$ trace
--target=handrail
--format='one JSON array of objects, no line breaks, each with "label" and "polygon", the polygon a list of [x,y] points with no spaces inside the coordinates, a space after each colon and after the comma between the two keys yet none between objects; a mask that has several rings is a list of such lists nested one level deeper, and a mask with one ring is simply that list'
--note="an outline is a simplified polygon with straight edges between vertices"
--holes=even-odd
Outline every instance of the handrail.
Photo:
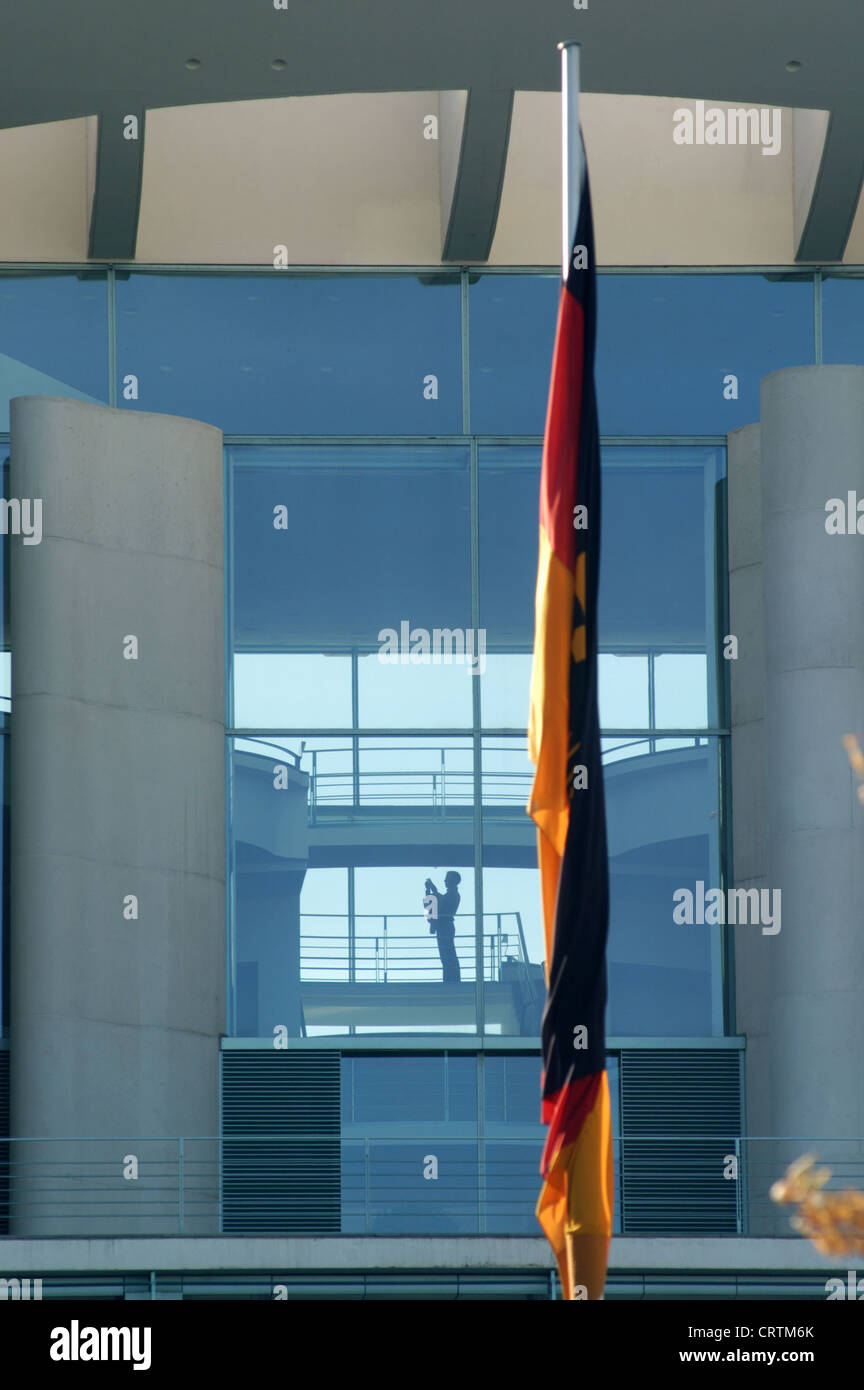
[{"label": "handrail", "polygon": [[[425,1126],[421,1136],[395,1122],[356,1127],[356,1133],[245,1133],[197,1136],[14,1136],[0,1139],[0,1250],[4,1235],[208,1235],[248,1230],[334,1232],[332,1212],[336,1212],[336,1230],[385,1230],[391,1217],[408,1234],[468,1228],[480,1232],[490,1216],[501,1233],[531,1231],[539,1181],[538,1161],[546,1130],[538,1120],[520,1123],[517,1133],[488,1133],[482,1135],[474,1119],[452,1132],[450,1125]],[[809,1150],[833,1170],[828,1190],[864,1184],[864,1138],[741,1135],[722,1133],[681,1135],[638,1133],[613,1137],[617,1189],[616,1212],[622,1234],[642,1232],[647,1210],[655,1234],[680,1231],[724,1237],[745,1234],[747,1220],[760,1222],[759,1233],[801,1239],[767,1193],[789,1159]],[[727,1154],[738,1158],[738,1182],[727,1181],[723,1171]],[[438,1182],[428,1183],[422,1167],[435,1156]],[[134,1181],[125,1170],[131,1155],[138,1161]]]}]

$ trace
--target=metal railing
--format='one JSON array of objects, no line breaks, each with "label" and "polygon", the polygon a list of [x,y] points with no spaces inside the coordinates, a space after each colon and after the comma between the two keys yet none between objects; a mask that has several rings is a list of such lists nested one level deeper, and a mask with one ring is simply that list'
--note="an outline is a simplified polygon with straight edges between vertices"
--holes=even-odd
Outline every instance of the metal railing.
[{"label": "metal railing", "polygon": [[[307,749],[304,743],[296,750],[258,738],[243,738],[244,752],[250,743],[260,747],[269,767],[271,759],[286,761],[309,776],[308,805],[311,825],[323,817],[331,821],[365,812],[403,811],[411,807],[430,812],[436,818],[467,814],[475,803],[475,778],[470,747],[463,745],[367,745],[363,742],[339,748]],[[523,748],[484,746],[484,760],[502,756],[514,764],[502,769],[483,765],[481,777],[482,805],[524,816],[534,774]],[[604,751],[604,763],[656,754],[659,745],[697,746],[708,741],[707,737],[676,737],[674,733],[659,732],[615,742]],[[397,756],[409,764],[392,769],[385,764]],[[384,766],[369,767],[370,755],[378,755]]]},{"label": "metal railing", "polygon": [[[302,913],[300,951],[301,981],[348,981],[360,983],[401,983],[441,979],[441,964],[436,940],[422,914],[324,914]],[[524,983],[530,979],[525,967],[529,962],[520,912],[483,914],[483,980],[499,983],[515,972]],[[474,914],[459,914],[456,920],[457,932],[453,941],[464,981],[476,979]],[[336,930],[316,930],[314,923],[335,924]]]},{"label": "metal railing", "polygon": [[[159,1139],[87,1138],[0,1139],[0,1236],[133,1235],[206,1235],[249,1232],[534,1233],[542,1127],[524,1126],[521,1135],[477,1136],[467,1121],[463,1136],[431,1132],[419,1137],[389,1125],[360,1136],[261,1134]],[[625,1234],[704,1234],[796,1237],[787,1211],[770,1201],[769,1189],[793,1158],[810,1151],[833,1170],[827,1190],[864,1187],[864,1140],[648,1135],[631,1135],[615,1140],[616,1229]]]}]

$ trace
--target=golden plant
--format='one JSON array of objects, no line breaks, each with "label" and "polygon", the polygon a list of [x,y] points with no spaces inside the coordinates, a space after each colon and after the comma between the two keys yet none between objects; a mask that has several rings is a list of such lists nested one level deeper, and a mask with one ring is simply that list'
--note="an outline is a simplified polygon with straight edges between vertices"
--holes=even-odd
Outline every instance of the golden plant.
[{"label": "golden plant", "polygon": [[864,1194],[854,1189],[826,1192],[822,1189],[831,1176],[830,1168],[815,1169],[815,1156],[805,1155],[791,1164],[783,1178],[773,1184],[770,1190],[771,1199],[778,1204],[797,1206],[797,1214],[790,1218],[792,1226],[812,1242],[816,1249],[827,1255],[864,1255]]},{"label": "golden plant", "polygon": [[852,734],[848,734],[843,737],[843,743],[852,769],[859,779],[859,785],[857,791],[859,801],[864,806],[864,754],[861,750],[857,737]]},{"label": "golden plant", "polygon": [[[791,1164],[783,1178],[773,1184],[770,1190],[771,1199],[778,1204],[795,1206],[798,1213],[790,1217],[791,1225],[812,1242],[816,1249],[827,1255],[864,1255],[864,1193],[853,1189],[828,1192],[823,1190],[831,1175],[830,1169],[815,1167],[815,1156],[805,1155]],[[860,803],[864,806],[864,754],[855,735],[849,734],[843,737],[843,743],[852,769],[859,781],[857,795]]]}]

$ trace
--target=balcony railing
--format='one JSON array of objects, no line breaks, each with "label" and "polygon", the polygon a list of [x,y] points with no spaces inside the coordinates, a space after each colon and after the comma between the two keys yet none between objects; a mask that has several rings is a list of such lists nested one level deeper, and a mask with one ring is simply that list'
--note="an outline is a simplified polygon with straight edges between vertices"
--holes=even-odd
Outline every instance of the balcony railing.
[{"label": "balcony railing", "polygon": [[[441,979],[441,964],[436,940],[422,914],[324,914],[301,913],[301,981],[349,981],[361,983],[406,983]],[[528,953],[520,912],[483,914],[483,979],[489,982],[527,980]],[[476,975],[475,914],[458,914],[454,944],[463,981],[473,981]]]},{"label": "balcony railing", "polygon": [[[460,744],[438,746],[375,744],[359,741],[355,747],[307,749],[302,742],[296,750],[264,739],[242,739],[242,752],[254,755],[260,750],[263,768],[269,776],[273,762],[286,762],[309,777],[308,810],[310,824],[351,819],[360,813],[401,815],[413,807],[436,819],[469,816],[475,800],[475,778],[470,747]],[[487,745],[483,747],[482,804],[491,812],[523,821],[534,773],[523,747]],[[642,737],[614,740],[604,751],[605,764],[652,755],[663,749],[698,746],[709,741],[697,735],[685,737],[660,732]],[[397,756],[401,766],[391,766]],[[490,766],[497,759],[503,766]]]},{"label": "balcony railing", "polygon": [[[471,1134],[469,1121],[462,1137],[431,1132],[419,1136],[381,1125],[383,1132],[358,1136],[261,1134],[166,1139],[49,1138],[0,1140],[0,1236],[118,1236],[311,1233],[498,1234],[537,1233],[534,1210],[539,1190],[540,1127],[525,1127],[522,1137]],[[770,1202],[769,1189],[791,1159],[809,1151],[833,1170],[828,1189],[864,1187],[864,1140],[639,1134],[615,1140],[616,1229],[625,1234],[757,1235],[795,1237],[786,1212]]]}]

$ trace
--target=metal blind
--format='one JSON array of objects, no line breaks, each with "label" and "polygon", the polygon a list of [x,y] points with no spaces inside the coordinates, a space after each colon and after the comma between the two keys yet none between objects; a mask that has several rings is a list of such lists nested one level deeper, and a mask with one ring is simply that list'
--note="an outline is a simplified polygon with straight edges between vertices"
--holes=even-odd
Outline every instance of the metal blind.
[{"label": "metal blind", "polygon": [[330,1052],[260,1050],[226,1051],[221,1054],[222,1124],[222,1225],[224,1232],[339,1232],[341,1221],[340,1102],[340,1053]]},{"label": "metal blind", "polygon": [[621,1181],[622,1229],[629,1234],[736,1233],[741,1227],[743,1173],[736,1179],[723,1176],[731,1167],[727,1158],[740,1152],[741,1116],[741,1063],[739,1051],[723,1049],[667,1050],[626,1050],[621,1052]]},{"label": "metal blind", "polygon": [[9,1145],[2,1142],[2,1138],[9,1135],[10,1129],[9,1054],[8,1049],[2,1048],[0,1052],[0,1235],[9,1234]]}]

